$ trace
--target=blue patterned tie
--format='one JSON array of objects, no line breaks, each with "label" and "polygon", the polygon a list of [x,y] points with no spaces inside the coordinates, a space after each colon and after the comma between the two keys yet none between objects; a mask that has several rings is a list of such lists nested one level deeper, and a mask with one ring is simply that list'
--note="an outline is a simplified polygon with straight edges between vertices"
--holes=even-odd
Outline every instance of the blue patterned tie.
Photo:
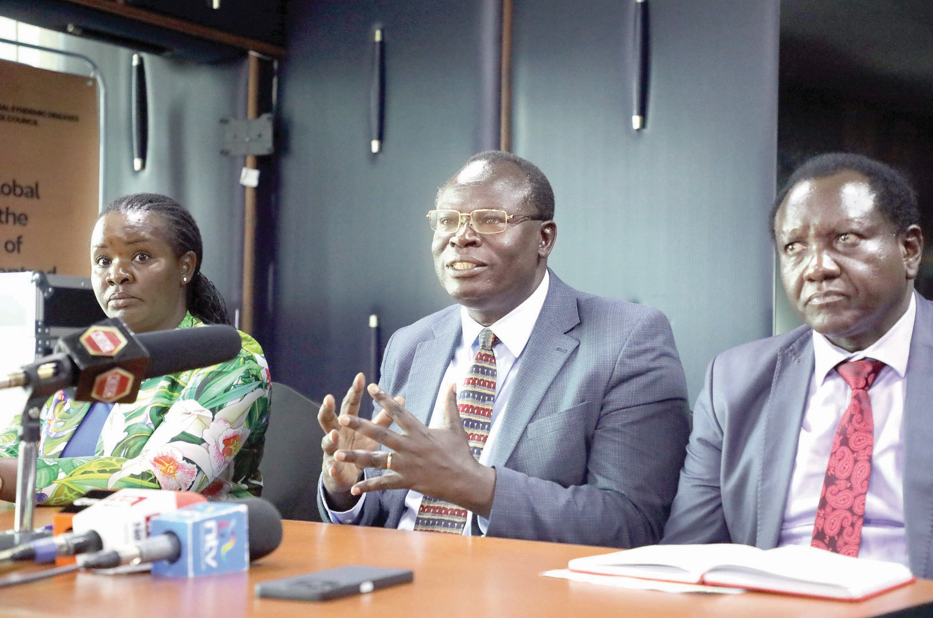
[{"label": "blue patterned tie", "polygon": [[[470,448],[475,458],[479,460],[489,434],[496,388],[496,360],[492,349],[497,339],[491,330],[483,329],[478,336],[479,348],[458,395],[458,409]],[[424,495],[415,525],[414,530],[457,534],[461,534],[467,518],[467,509]]]}]

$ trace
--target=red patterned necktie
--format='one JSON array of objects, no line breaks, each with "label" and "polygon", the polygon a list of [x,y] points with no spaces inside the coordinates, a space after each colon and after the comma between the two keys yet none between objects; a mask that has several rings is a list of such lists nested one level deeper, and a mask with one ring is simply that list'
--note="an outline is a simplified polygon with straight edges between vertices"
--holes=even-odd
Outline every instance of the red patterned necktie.
[{"label": "red patterned necktie", "polygon": [[[458,410],[467,435],[470,448],[475,458],[479,459],[489,434],[496,387],[496,361],[492,348],[497,339],[491,330],[485,329],[479,333],[479,348],[458,395]],[[466,509],[442,500],[424,496],[413,530],[461,534],[467,518]]]},{"label": "red patterned necktie", "polygon": [[852,390],[850,402],[843,415],[835,434],[815,520],[811,546],[856,558],[859,552],[867,491],[870,478],[874,436],[872,409],[868,391],[885,364],[870,358],[857,361],[841,363],[835,369]]}]

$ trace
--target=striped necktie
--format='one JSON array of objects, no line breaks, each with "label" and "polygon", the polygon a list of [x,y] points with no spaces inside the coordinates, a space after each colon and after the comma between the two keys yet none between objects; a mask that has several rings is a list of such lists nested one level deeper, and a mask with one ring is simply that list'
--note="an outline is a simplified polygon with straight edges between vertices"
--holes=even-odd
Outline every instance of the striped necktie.
[{"label": "striped necktie", "polygon": [[[475,458],[479,460],[489,434],[496,388],[496,360],[492,349],[497,339],[491,330],[483,329],[478,336],[479,349],[471,365],[458,395],[458,409],[470,448]],[[424,495],[413,530],[461,534],[467,518],[467,509]]]}]

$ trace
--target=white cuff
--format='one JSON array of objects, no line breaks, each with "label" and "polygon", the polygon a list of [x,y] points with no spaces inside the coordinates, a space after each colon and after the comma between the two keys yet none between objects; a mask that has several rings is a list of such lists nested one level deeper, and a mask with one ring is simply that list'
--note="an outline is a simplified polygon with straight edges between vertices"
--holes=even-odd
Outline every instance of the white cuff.
[{"label": "white cuff", "polygon": [[361,513],[366,494],[364,493],[353,508],[347,511],[339,512],[333,511],[329,508],[324,491],[323,478],[323,472],[319,479],[318,490],[321,502],[331,522],[335,524],[357,524],[361,518]]}]

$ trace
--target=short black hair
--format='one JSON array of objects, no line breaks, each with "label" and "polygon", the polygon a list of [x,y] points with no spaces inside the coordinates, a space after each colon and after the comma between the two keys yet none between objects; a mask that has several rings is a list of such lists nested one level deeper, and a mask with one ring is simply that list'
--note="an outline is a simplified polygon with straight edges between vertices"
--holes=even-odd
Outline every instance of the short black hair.
[{"label": "short black hair", "polygon": [[903,174],[889,165],[858,154],[836,152],[819,155],[807,161],[793,173],[778,193],[770,211],[769,223],[772,240],[776,240],[775,222],[777,213],[790,191],[800,182],[828,177],[844,171],[852,171],[858,173],[866,178],[875,200],[875,206],[884,217],[894,226],[897,233],[904,234],[910,226],[921,224],[916,192]]},{"label": "short black hair", "polygon": [[554,218],[555,204],[554,194],[548,179],[539,168],[529,161],[510,152],[494,150],[479,152],[471,157],[463,167],[478,161],[486,161],[492,164],[505,163],[510,163],[516,166],[528,181],[530,189],[525,201],[535,208],[536,212],[547,221]]}]

